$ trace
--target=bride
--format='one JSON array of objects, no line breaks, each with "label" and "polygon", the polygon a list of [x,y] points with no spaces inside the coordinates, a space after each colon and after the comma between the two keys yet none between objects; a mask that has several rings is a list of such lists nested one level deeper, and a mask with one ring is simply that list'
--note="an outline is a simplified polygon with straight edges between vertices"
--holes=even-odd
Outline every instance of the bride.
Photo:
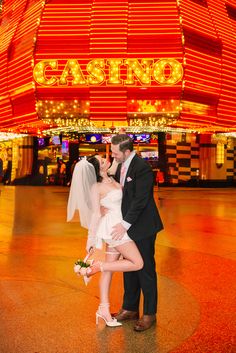
[{"label": "bride", "polygon": [[[113,271],[127,272],[141,270],[143,266],[143,260],[136,245],[129,237],[127,232],[121,240],[113,240],[111,234],[114,226],[122,221],[121,205],[122,197],[122,186],[112,178],[108,176],[107,171],[110,166],[110,162],[98,155],[95,155],[82,160],[76,164],[73,175],[68,203],[67,216],[68,222],[73,218],[75,210],[79,210],[81,227],[82,226],[88,229],[88,236],[86,248],[87,252],[94,248],[101,248],[104,241],[106,246],[105,258],[105,262],[95,262],[87,269],[86,276],[89,277],[101,271],[100,284],[100,304],[96,313],[96,324],[100,318],[105,321],[107,326],[121,326],[122,324],[112,317],[109,308],[109,292]],[[105,207],[107,211],[103,216],[101,213],[101,207]]]}]

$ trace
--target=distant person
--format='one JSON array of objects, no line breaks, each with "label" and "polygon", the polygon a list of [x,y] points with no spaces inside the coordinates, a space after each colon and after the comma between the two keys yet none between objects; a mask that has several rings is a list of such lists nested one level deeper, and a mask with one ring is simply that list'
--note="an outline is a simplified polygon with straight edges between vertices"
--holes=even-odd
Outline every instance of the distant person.
[{"label": "distant person", "polygon": [[1,183],[4,175],[3,166],[3,162],[1,158],[0,159],[0,181]]},{"label": "distant person", "polygon": [[56,179],[55,181],[57,185],[65,185],[66,173],[66,165],[64,161],[62,159],[58,158],[57,159],[57,168]]},{"label": "distant person", "polygon": [[7,167],[4,174],[3,179],[3,181],[2,179],[4,185],[9,185],[11,182],[12,165],[12,161],[10,160],[8,160],[7,165]]},{"label": "distant person", "polygon": [[71,163],[70,161],[67,162],[66,167],[66,185],[69,186],[71,185],[71,181],[75,166],[78,161],[79,160],[75,160]]}]

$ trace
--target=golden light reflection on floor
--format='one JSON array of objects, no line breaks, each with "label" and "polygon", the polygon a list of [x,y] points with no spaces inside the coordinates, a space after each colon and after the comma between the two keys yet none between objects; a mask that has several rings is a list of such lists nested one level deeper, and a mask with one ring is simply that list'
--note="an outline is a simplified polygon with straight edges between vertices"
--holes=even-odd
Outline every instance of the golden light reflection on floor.
[{"label": "golden light reflection on floor", "polygon": [[[68,188],[58,187],[33,187],[27,186],[7,187],[1,186],[0,207],[0,306],[1,318],[0,331],[1,353],[30,353],[34,352],[47,353],[95,353],[99,352],[134,353],[157,353],[171,352],[180,353],[228,353],[232,352],[234,331],[233,310],[236,294],[235,282],[236,268],[235,264],[236,252],[235,244],[236,200],[235,189],[179,189],[162,188],[155,192],[155,197],[165,224],[165,230],[159,234],[156,247],[156,259],[159,276],[159,301],[157,326],[142,334],[133,332],[133,323],[126,323],[120,328],[113,330],[105,327],[101,322],[97,328],[95,322],[95,313],[99,300],[98,282],[99,276],[94,277],[86,288],[83,283],[73,272],[73,264],[76,259],[85,256],[86,230],[82,229],[77,222],[66,223],[66,204],[68,196]],[[111,290],[111,311],[118,310],[122,302],[122,274],[115,273]]]}]

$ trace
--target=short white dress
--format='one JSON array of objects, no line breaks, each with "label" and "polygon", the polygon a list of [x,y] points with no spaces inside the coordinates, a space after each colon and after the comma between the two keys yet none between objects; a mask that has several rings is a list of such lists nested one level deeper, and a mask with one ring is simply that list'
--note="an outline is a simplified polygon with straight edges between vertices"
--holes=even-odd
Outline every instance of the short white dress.
[{"label": "short white dress", "polygon": [[111,234],[113,230],[113,226],[121,222],[122,220],[121,205],[123,193],[121,188],[117,188],[110,191],[100,200],[100,205],[104,207],[108,210],[105,215],[100,218],[97,229],[96,234],[96,248],[101,249],[103,241],[111,247],[115,247],[123,244],[129,241],[132,241],[126,232],[121,240],[113,240]]}]

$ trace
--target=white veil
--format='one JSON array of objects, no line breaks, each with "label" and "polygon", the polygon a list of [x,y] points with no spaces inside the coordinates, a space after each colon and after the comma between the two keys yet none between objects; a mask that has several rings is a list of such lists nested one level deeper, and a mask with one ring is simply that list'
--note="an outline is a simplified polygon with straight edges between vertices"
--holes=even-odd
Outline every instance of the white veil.
[{"label": "white veil", "polygon": [[92,208],[91,191],[92,187],[96,182],[97,180],[94,166],[90,163],[84,158],[76,164],[74,170],[72,178],[69,196],[67,208],[67,221],[71,221],[74,216],[75,211],[78,210],[80,215],[80,222],[82,227],[89,228],[92,212]]}]

